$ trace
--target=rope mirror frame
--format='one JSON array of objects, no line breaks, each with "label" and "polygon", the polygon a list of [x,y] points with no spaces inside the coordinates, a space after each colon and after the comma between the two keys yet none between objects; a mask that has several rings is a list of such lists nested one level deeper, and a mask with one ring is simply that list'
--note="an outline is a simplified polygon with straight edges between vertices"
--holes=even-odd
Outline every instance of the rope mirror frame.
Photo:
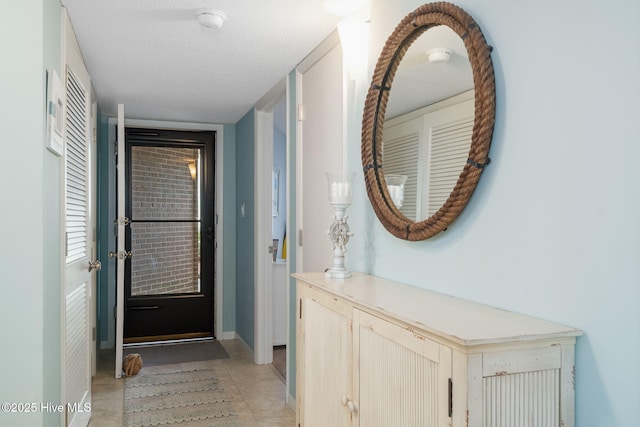
[{"label": "rope mirror frame", "polygon": [[[489,152],[495,120],[495,83],[491,52],[492,48],[488,45],[480,28],[473,18],[461,8],[448,2],[423,4],[405,17],[397,26],[386,42],[376,64],[365,102],[363,115],[361,153],[366,188],[370,201],[379,220],[390,233],[401,239],[412,241],[425,240],[445,230],[459,215],[467,204],[476,187],[485,166],[490,163]],[[443,206],[427,219],[417,222],[409,219],[399,211],[393,202],[387,188],[384,176],[382,153],[382,138],[386,108],[395,73],[404,55],[411,44],[428,29],[445,24],[462,38],[471,64],[475,91],[474,109],[475,113],[471,144],[467,161],[453,189]]]}]

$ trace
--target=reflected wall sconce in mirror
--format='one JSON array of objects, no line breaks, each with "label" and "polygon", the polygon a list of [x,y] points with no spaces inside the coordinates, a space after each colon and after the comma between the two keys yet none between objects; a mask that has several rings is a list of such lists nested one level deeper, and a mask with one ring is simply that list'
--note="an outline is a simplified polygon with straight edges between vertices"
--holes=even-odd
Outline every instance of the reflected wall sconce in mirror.
[{"label": "reflected wall sconce in mirror", "polygon": [[408,175],[392,174],[388,174],[384,177],[386,178],[387,188],[391,198],[395,205],[399,208],[403,207],[404,197],[404,190],[405,184],[408,178]]},{"label": "reflected wall sconce in mirror", "polygon": [[351,277],[350,272],[346,270],[345,263],[346,246],[352,234],[347,223],[346,209],[351,205],[352,201],[353,182],[355,177],[355,173],[335,172],[327,172],[328,193],[329,203],[334,211],[334,220],[328,232],[330,239],[333,244],[333,266],[325,272],[327,278],[347,278]]}]

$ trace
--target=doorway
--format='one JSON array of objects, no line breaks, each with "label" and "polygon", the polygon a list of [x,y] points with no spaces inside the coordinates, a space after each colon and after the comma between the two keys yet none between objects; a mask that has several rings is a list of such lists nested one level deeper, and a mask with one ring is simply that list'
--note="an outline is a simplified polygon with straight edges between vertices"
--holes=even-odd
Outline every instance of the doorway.
[{"label": "doorway", "polygon": [[126,235],[124,342],[128,343],[214,337],[215,307],[214,301],[215,287],[215,154],[216,132],[181,131],[158,129],[127,128],[125,137],[126,149],[126,216],[129,220]]}]

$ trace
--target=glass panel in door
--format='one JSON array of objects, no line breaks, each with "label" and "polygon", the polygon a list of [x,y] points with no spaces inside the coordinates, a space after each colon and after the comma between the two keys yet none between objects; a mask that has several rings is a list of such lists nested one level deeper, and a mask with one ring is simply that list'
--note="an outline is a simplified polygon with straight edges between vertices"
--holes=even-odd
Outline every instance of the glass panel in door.
[{"label": "glass panel in door", "polygon": [[131,296],[195,293],[201,292],[200,277],[201,267],[200,237],[201,233],[200,208],[201,202],[201,176],[199,172],[201,160],[201,150],[196,148],[161,147],[153,146],[133,146],[131,152],[131,185],[132,191],[131,250],[134,254],[131,260]]}]

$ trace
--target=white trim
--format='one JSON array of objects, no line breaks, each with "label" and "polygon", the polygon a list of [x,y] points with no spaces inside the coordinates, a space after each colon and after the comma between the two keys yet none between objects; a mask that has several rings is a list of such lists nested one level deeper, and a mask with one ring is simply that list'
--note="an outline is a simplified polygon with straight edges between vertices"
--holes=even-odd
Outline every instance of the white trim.
[{"label": "white trim", "polygon": [[254,353],[250,346],[243,340],[241,336],[236,334],[235,340],[236,338],[244,347],[248,354],[250,360],[251,359],[255,359]]},{"label": "white trim", "polygon": [[340,42],[339,34],[336,28],[326,39],[325,39],[306,57],[300,62],[296,68],[298,72],[303,74],[319,61],[327,54],[336,46],[341,43]]},{"label": "white trim", "polygon": [[224,199],[224,164],[223,160],[224,156],[224,125],[204,123],[163,121],[134,119],[125,119],[125,126],[161,129],[207,131],[216,131],[216,150],[215,181],[216,185],[215,192],[215,198],[216,202],[215,211],[218,220],[215,225],[216,229],[216,240],[217,244],[216,255],[216,274],[215,281],[216,285],[215,298],[215,311],[216,315],[215,324],[216,325],[214,333],[217,338],[226,336],[223,330],[223,309],[224,283],[223,279],[224,253],[222,249],[225,247],[223,197]]},{"label": "white trim", "polygon": [[[300,241],[300,235],[304,227],[302,213],[302,206],[303,194],[302,196],[303,180],[302,168],[303,160],[303,148],[302,144],[303,136],[303,124],[296,114],[296,166],[295,170],[296,194],[296,204],[295,208],[296,216],[296,230],[293,230],[295,234],[295,247],[296,255],[295,272],[303,272],[303,249],[302,245],[304,238]],[[296,95],[296,110],[302,103],[302,87],[303,73],[297,68],[295,77]]]},{"label": "white trim", "polygon": [[221,338],[218,338],[218,340],[233,340],[239,338],[235,331],[227,331],[222,333]]},{"label": "white trim", "polygon": [[[124,206],[125,202],[125,135],[123,123],[125,123],[124,114],[124,104],[118,104],[117,109],[118,118],[117,141],[117,188],[116,192],[118,211],[116,219],[117,223],[117,254],[122,253],[125,249],[125,228],[122,218],[124,218],[125,212]],[[116,259],[117,266],[116,271],[116,320],[115,358],[114,372],[115,378],[122,378],[123,343],[124,325],[124,260],[118,256]]]},{"label": "white trim", "polygon": [[286,396],[286,404],[293,410],[294,414],[297,410],[296,400],[291,394],[287,393]]}]

